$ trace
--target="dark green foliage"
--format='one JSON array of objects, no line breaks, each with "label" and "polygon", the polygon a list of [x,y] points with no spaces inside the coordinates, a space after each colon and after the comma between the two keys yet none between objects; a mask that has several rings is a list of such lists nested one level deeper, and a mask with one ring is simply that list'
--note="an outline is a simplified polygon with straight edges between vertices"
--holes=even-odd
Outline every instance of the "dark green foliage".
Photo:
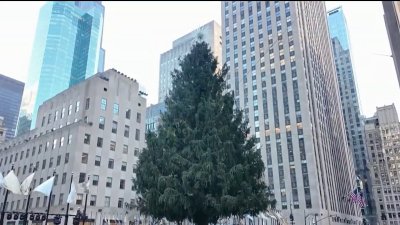
[{"label": "dark green foliage", "polygon": [[147,148],[140,154],[135,183],[135,187],[143,199],[140,205],[141,211],[158,219],[165,217],[171,221],[180,221],[187,219],[201,225],[215,222],[221,217],[234,215],[255,214],[267,208],[269,204],[267,188],[263,180],[264,165],[259,151],[255,149],[255,138],[248,136],[249,132],[247,124],[242,122],[242,112],[233,110],[234,101],[232,94],[224,94],[225,86],[224,78],[227,72],[227,67],[217,72],[217,62],[206,43],[202,42],[194,45],[191,51],[180,63],[181,71],[175,70],[173,74],[173,89],[170,96],[166,100],[167,110],[162,117],[162,121],[157,134],[153,133],[147,133]]}]

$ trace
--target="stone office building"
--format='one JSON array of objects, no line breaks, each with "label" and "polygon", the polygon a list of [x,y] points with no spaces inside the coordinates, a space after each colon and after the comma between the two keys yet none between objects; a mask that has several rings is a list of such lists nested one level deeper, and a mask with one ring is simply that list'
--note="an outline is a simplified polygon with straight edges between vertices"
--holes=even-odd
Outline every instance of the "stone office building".
[{"label": "stone office building", "polygon": [[[133,222],[138,213],[134,206],[136,195],[133,188],[134,169],[141,149],[145,146],[145,125],[144,116],[146,112],[146,99],[139,94],[139,85],[137,81],[113,69],[101,72],[45,101],[39,108],[35,129],[15,139],[0,144],[0,170],[4,175],[14,166],[17,177],[22,181],[37,168],[31,187],[36,187],[50,177],[55,170],[55,178],[51,200],[51,206],[50,213],[65,213],[67,204],[67,197],[69,193],[71,174],[77,189],[77,197],[76,202],[70,205],[70,213],[75,214],[78,209],[83,211],[85,199],[83,184],[90,177],[90,186],[87,204],[87,214],[90,221],[101,225],[106,218],[110,221],[117,220]],[[33,192],[30,199],[29,211],[44,213],[47,208],[48,198],[41,193]],[[7,211],[24,211],[27,203],[27,196],[10,194],[8,198]],[[4,199],[5,190],[0,195]],[[70,218],[68,224],[72,224],[72,218]]]}]

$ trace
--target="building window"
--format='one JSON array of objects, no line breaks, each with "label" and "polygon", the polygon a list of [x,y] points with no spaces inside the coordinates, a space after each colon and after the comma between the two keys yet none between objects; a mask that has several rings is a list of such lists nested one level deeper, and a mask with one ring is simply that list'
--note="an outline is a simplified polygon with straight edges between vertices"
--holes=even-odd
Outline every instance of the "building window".
[{"label": "building window", "polygon": [[101,162],[101,156],[96,155],[95,158],[95,166],[100,166]]},{"label": "building window", "polygon": [[126,180],[122,179],[120,181],[120,189],[125,189],[125,181]]},{"label": "building window", "polygon": [[123,154],[127,154],[128,152],[128,145],[124,145],[123,148]]},{"label": "building window", "polygon": [[111,141],[110,146],[110,151],[115,151],[116,147],[116,142],[115,141]]},{"label": "building window", "polygon": [[45,169],[46,165],[46,160],[43,160],[42,165],[42,169]]},{"label": "building window", "polygon": [[97,175],[93,175],[92,180],[92,185],[94,186],[98,186],[99,176]]},{"label": "building window", "polygon": [[122,162],[121,169],[121,171],[126,171],[127,166],[127,162]]},{"label": "building window", "polygon": [[72,135],[71,133],[68,137],[68,139],[67,144],[70,145],[72,140]]},{"label": "building window", "polygon": [[138,156],[139,152],[139,148],[135,148],[134,151],[134,156]]},{"label": "building window", "polygon": [[53,142],[52,149],[55,149],[57,145],[57,139],[54,139]]},{"label": "building window", "polygon": [[105,118],[101,116],[99,118],[99,129],[100,129],[104,130],[105,124]]},{"label": "building window", "polygon": [[101,109],[105,111],[106,109],[107,104],[107,100],[104,98],[102,98],[101,101]]},{"label": "building window", "polygon": [[69,161],[69,153],[66,153],[65,156],[65,163],[66,165]]},{"label": "building window", "polygon": [[138,129],[136,129],[135,138],[135,140],[139,141],[140,139],[140,130]]},{"label": "building window", "polygon": [[126,119],[130,119],[131,115],[131,111],[129,108],[126,112]]},{"label": "building window", "polygon": [[64,194],[60,194],[59,201],[58,205],[62,205],[63,203],[64,198]]},{"label": "building window", "polygon": [[61,162],[61,156],[59,156],[61,155],[57,156],[57,160],[56,165],[59,166]]},{"label": "building window", "polygon": [[124,136],[129,138],[129,126],[125,125]]},{"label": "building window", "polygon": [[85,102],[85,110],[88,110],[90,105],[90,98],[87,98]]},{"label": "building window", "polygon": [[85,182],[86,174],[87,173],[80,173],[79,176],[79,183],[81,183]]},{"label": "building window", "polygon": [[124,202],[123,198],[119,198],[118,201],[118,208],[123,208],[123,202]]},{"label": "building window", "polygon": [[83,194],[77,194],[76,206],[77,205],[82,205],[83,198]]},{"label": "building window", "polygon": [[112,133],[116,133],[115,134],[117,133],[117,129],[118,123],[115,121],[113,121],[112,126]]},{"label": "building window", "polygon": [[60,147],[62,147],[64,143],[64,137],[61,137],[60,140]]},{"label": "building window", "polygon": [[137,121],[136,119],[137,123],[141,123],[141,113],[137,113]]},{"label": "building window", "polygon": [[54,121],[56,121],[58,118],[59,111],[57,110],[55,113]]},{"label": "building window", "polygon": [[96,204],[96,195],[91,195],[90,200],[90,206],[95,206]]},{"label": "building window", "polygon": [[107,187],[111,188],[112,186],[112,177],[107,177],[106,183],[106,187]]},{"label": "building window", "polygon": [[72,104],[70,104],[68,110],[68,114],[69,116],[72,112]]},{"label": "building window", "polygon": [[90,136],[92,135],[85,133],[84,142],[86,144],[90,144]]},{"label": "building window", "polygon": [[113,108],[113,114],[118,115],[119,111],[119,105],[120,104],[114,103]]},{"label": "building window", "polygon": [[114,167],[114,160],[113,159],[109,159],[108,166],[109,169],[113,169]]},{"label": "building window", "polygon": [[62,178],[62,184],[65,184],[66,182],[66,178],[67,174],[65,173],[63,173]]},{"label": "building window", "polygon": [[64,106],[61,112],[61,116],[60,119],[64,118],[65,114],[65,109]]},{"label": "building window", "polygon": [[98,138],[97,143],[97,147],[102,147],[103,143],[103,138],[99,137]]},{"label": "building window", "polygon": [[110,197],[106,196],[105,199],[105,207],[110,207]]},{"label": "building window", "polygon": [[86,164],[87,164],[88,160],[88,153],[82,153],[81,163]]},{"label": "building window", "polygon": [[75,113],[79,112],[80,105],[80,101],[78,101],[76,102]]},{"label": "building window", "polygon": [[52,168],[53,166],[53,158],[51,157],[49,161],[49,168]]}]

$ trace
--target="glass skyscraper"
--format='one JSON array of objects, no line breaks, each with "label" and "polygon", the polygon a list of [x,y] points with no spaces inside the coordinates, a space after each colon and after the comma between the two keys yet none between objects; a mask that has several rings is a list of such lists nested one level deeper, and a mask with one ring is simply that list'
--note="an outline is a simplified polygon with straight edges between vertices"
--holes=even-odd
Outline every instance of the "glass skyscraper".
[{"label": "glass skyscraper", "polygon": [[4,117],[4,124],[6,129],[6,133],[5,138],[6,140],[14,137],[21,103],[22,96],[24,89],[24,83],[8,77],[0,74],[0,117]]},{"label": "glass skyscraper", "polygon": [[[373,204],[369,189],[371,184],[368,169],[368,155],[365,147],[364,126],[364,122],[361,116],[356,83],[353,71],[350,42],[345,16],[342,7],[339,7],[328,11],[328,22],[330,35],[335,63],[341,101],[345,125],[346,129],[347,143],[353,154],[354,166],[356,175],[364,181],[364,191],[368,202],[368,206],[372,206]],[[372,208],[366,207],[363,212],[370,222],[375,221],[371,216],[374,214]]]},{"label": "glass skyscraper", "polygon": [[104,7],[100,1],[61,1],[59,2],[48,2],[41,8],[39,16],[31,58],[30,68],[23,99],[20,116],[21,121],[18,127],[18,134],[21,134],[29,130],[29,121],[31,119],[30,128],[35,128],[36,114],[39,106],[46,100],[54,96],[62,91],[92,75],[104,69],[104,51],[101,47],[104,13]]}]

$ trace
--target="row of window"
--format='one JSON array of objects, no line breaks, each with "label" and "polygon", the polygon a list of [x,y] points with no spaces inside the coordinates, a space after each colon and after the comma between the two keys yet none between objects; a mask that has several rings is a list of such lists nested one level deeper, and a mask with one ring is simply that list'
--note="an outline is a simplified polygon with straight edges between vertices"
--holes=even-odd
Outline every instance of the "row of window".
[{"label": "row of window", "polygon": [[[36,149],[38,150],[37,153],[38,155],[42,153],[43,145],[44,144],[40,144],[37,149],[36,146],[32,147],[32,153],[29,148],[26,150],[26,154],[23,150],[20,154],[18,152],[13,155],[10,155],[9,159],[8,156],[4,157],[4,162],[2,157],[0,160],[0,166],[5,165],[8,163],[16,162],[17,162],[19,155],[19,160],[21,160],[25,157],[27,159],[36,155]],[[54,139],[52,144],[51,149],[55,149],[57,146],[59,147],[63,147],[65,138],[61,136],[58,143],[58,139]],[[44,146],[44,152],[46,152],[49,148],[50,150],[50,143],[48,140]],[[68,136],[67,143],[65,144],[70,145],[72,141],[72,134],[71,134],[69,135]]]},{"label": "row of window", "polygon": [[[47,124],[49,124],[53,121],[54,122],[58,120],[59,119],[63,119],[65,116],[65,112],[66,110],[64,106],[61,111],[60,118],[58,118],[59,116],[59,111],[57,110],[54,112],[54,117],[52,117],[53,114],[51,113],[48,114],[47,119]],[[76,101],[75,105],[75,109],[74,111],[75,113],[79,112],[80,108],[80,101]],[[68,114],[66,115],[70,116],[72,114],[73,106],[71,103],[68,108]],[[41,126],[43,127],[46,123],[46,116],[43,116],[42,119]],[[87,109],[89,108],[88,101],[85,109]]]},{"label": "row of window", "polygon": [[[85,133],[84,140],[83,139],[84,144],[88,144],[89,145],[91,141],[91,135],[87,133]],[[102,137],[98,137],[96,146],[102,148],[103,146],[103,139]],[[114,141],[110,141],[110,149],[111,151],[115,151],[116,147],[116,142]],[[135,138],[135,140],[139,141],[140,137],[140,130],[138,129],[136,129]],[[125,153],[125,155],[128,151],[128,147],[129,146],[125,145],[123,147],[123,153]],[[127,133],[125,130],[125,134],[128,134],[124,137],[129,137],[129,130]]]},{"label": "row of window", "polygon": [[[101,110],[106,111],[107,107],[107,99],[102,97],[100,105]],[[113,106],[113,113],[114,115],[118,115],[120,110],[119,109],[119,105],[118,103],[114,103]],[[131,111],[129,108],[125,113],[125,117],[126,119],[130,119],[131,117]],[[136,121],[137,123],[141,123],[141,113],[137,113]]]},{"label": "row of window", "polygon": [[[24,201],[19,200],[13,201],[6,205],[7,210],[25,210],[27,202],[27,199],[22,200]],[[37,197],[35,203],[35,208],[43,207],[47,207],[48,203],[48,199],[47,195],[42,197]],[[124,198],[118,198],[117,207],[120,208],[128,208],[133,207],[134,203],[133,199],[130,200],[130,202],[126,202],[125,203]],[[62,192],[59,196],[57,205],[62,205],[66,204],[67,199],[67,195],[63,194]],[[90,195],[88,203],[88,205],[92,206],[96,206],[97,202],[97,196],[95,195]],[[83,205],[84,195],[82,194],[77,194],[76,205]],[[105,196],[104,201],[104,207],[110,207],[111,205],[111,196]],[[51,202],[51,206],[54,206],[56,201],[56,195],[52,195]],[[29,207],[31,209],[33,205],[33,198],[30,198]],[[1,209],[3,207],[3,203],[1,203],[0,205]],[[40,200],[42,199],[43,201]],[[21,204],[22,201],[22,206]]]}]

